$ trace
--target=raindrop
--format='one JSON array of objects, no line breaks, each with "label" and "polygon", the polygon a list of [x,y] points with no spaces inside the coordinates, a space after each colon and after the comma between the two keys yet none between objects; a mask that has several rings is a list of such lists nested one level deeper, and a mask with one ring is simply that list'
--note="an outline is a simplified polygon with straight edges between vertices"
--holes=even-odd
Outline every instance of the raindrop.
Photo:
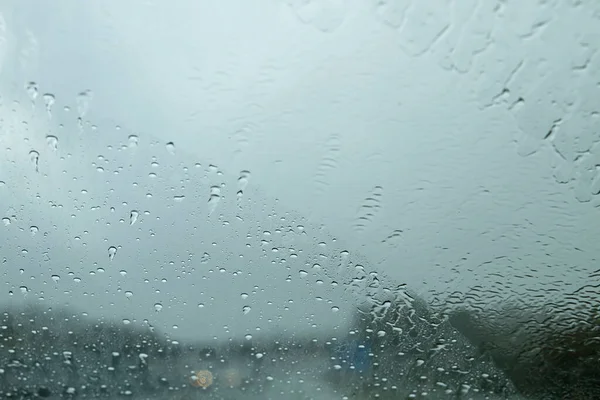
[{"label": "raindrop", "polygon": [[7,217],[3,217],[5,218],[2,218],[2,221],[5,226],[9,226],[11,223],[11,219]]},{"label": "raindrop", "polygon": [[241,298],[245,300],[246,299],[250,296],[246,293],[242,293],[241,296]]},{"label": "raindrop", "polygon": [[185,199],[185,195],[177,195],[173,197],[174,201],[179,203],[184,201],[183,200]]},{"label": "raindrop", "polygon": [[22,294],[26,294],[27,293],[29,289],[25,286],[21,286],[20,289],[20,290]]},{"label": "raindrop", "polygon": [[250,178],[250,171],[246,170],[242,170],[238,179],[238,190],[237,194],[238,200],[241,199],[241,198]]},{"label": "raindrop", "polygon": [[166,143],[166,149],[169,153],[174,155],[175,153],[175,146],[173,142],[170,142]]},{"label": "raindrop", "polygon": [[78,112],[80,117],[84,117],[87,113],[88,112],[92,96],[92,94],[91,90],[84,90],[78,94],[76,100]]},{"label": "raindrop", "polygon": [[115,246],[111,246],[110,248],[109,246],[108,253],[109,259],[111,262],[114,258],[117,251],[117,248]]},{"label": "raindrop", "polygon": [[38,85],[36,82],[30,81],[25,86],[26,91],[32,102],[36,102],[35,101],[38,95]]},{"label": "raindrop", "polygon": [[137,135],[130,135],[128,138],[128,144],[129,148],[133,148],[137,147],[139,139]]},{"label": "raindrop", "polygon": [[357,231],[361,233],[370,225],[380,210],[382,205],[383,192],[383,188],[380,186],[375,186],[372,190],[370,195],[363,200],[363,204],[359,208],[357,217],[356,218],[354,226]]},{"label": "raindrop", "polygon": [[259,359],[263,358],[264,354],[262,353],[256,353],[255,357],[258,359]]},{"label": "raindrop", "polygon": [[199,303],[198,306],[198,308],[203,308],[206,306],[202,303]]},{"label": "raindrop", "polygon": [[308,274],[308,272],[304,270],[300,270],[299,273],[300,277],[303,278],[307,276]]},{"label": "raindrop", "polygon": [[250,340],[252,339],[252,335],[250,334],[246,334],[245,337],[246,340]]},{"label": "raindrop", "polygon": [[39,229],[37,226],[32,226],[31,225],[30,230],[32,236],[38,233]]},{"label": "raindrop", "polygon": [[51,114],[52,108],[55,102],[55,97],[53,94],[47,93],[43,95],[43,98],[45,105],[46,110],[49,116],[51,116]]},{"label": "raindrop", "polygon": [[126,276],[127,274],[128,273],[124,270],[122,270],[119,272],[121,276]]},{"label": "raindrop", "polygon": [[133,292],[129,291],[126,291],[125,294],[126,297],[129,298],[133,297]]},{"label": "raindrop", "polygon": [[36,172],[39,172],[39,154],[37,151],[33,150],[32,149],[29,153],[30,162],[32,163],[34,167]]},{"label": "raindrop", "polygon": [[60,281],[60,276],[58,275],[52,275],[51,278],[55,283],[58,283],[59,279]]},{"label": "raindrop", "polygon": [[243,309],[243,313],[244,315],[248,314],[251,310],[251,307],[249,306],[244,306]]},{"label": "raindrop", "polygon": [[219,202],[221,198],[220,194],[222,189],[218,186],[212,186],[210,189],[210,194],[208,202],[209,210],[209,215],[213,213]]},{"label": "raindrop", "polygon": [[46,137],[46,141],[50,149],[56,151],[58,147],[58,138],[55,136],[51,135],[47,135]]},{"label": "raindrop", "polygon": [[130,225],[132,225],[136,223],[139,216],[139,212],[136,210],[131,210],[130,213]]},{"label": "raindrop", "polygon": [[377,336],[380,337],[384,337],[386,334],[386,332],[382,330],[381,330],[377,332]]},{"label": "raindrop", "polygon": [[154,306],[156,312],[160,312],[162,310],[163,306],[162,304],[158,303],[157,302]]},{"label": "raindrop", "polygon": [[338,308],[340,307],[334,306],[331,308],[331,311],[335,313],[339,312],[340,309]]},{"label": "raindrop", "polygon": [[129,319],[123,319],[122,321],[124,325],[128,325],[132,323],[131,322]]}]

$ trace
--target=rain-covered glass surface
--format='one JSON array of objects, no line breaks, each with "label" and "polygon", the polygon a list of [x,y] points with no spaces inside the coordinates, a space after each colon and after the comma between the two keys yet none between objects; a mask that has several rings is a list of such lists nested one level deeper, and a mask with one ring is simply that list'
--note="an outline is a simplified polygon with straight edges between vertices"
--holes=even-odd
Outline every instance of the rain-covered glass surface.
[{"label": "rain-covered glass surface", "polygon": [[0,398],[15,399],[591,399],[600,398],[600,244],[600,55],[600,2],[580,0],[376,0],[64,1],[0,0]]}]

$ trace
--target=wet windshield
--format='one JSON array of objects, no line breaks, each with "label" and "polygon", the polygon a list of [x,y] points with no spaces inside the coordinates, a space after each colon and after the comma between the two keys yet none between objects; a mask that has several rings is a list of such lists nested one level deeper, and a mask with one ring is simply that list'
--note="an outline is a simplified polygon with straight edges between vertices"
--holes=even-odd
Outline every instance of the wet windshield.
[{"label": "wet windshield", "polygon": [[0,4],[0,398],[15,399],[600,399],[599,223],[600,163],[600,5],[593,1],[527,1],[281,0],[44,2],[25,0]]}]

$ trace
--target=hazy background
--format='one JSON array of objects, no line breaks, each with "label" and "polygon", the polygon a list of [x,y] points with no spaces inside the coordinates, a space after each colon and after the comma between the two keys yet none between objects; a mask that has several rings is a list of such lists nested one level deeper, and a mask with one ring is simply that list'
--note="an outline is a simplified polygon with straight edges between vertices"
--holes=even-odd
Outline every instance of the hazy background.
[{"label": "hazy background", "polygon": [[[561,303],[560,312],[574,310],[597,289],[599,218],[600,61],[595,44],[600,42],[600,5],[593,1],[451,1],[281,0],[42,2],[32,1],[0,1],[0,147],[0,205],[5,219],[0,227],[1,274],[0,301],[5,304],[43,301],[49,306],[66,303],[86,313],[150,324],[177,337],[222,339],[247,334],[295,332],[318,335],[344,331],[349,315],[369,292],[360,278],[376,272],[383,288],[405,284],[433,303],[484,307],[506,301],[535,305]],[[109,247],[118,249],[109,261]]]}]

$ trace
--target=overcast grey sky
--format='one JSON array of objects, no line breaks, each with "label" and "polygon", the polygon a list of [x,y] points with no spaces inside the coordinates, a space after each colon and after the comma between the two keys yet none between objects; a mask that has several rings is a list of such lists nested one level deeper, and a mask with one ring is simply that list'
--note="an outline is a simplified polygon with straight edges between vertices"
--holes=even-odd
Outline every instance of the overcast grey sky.
[{"label": "overcast grey sky", "polygon": [[[264,331],[324,332],[337,327],[341,331],[364,290],[345,290],[351,277],[377,271],[385,285],[406,284],[429,300],[471,302],[480,307],[507,299],[540,304],[572,292],[593,280],[596,268],[600,179],[597,175],[600,97],[599,58],[593,44],[600,40],[599,6],[594,2],[533,2],[439,1],[433,2],[337,0],[317,1],[188,1],[173,2],[63,1],[59,5],[32,1],[0,2],[0,58],[2,179],[0,206],[12,224],[0,227],[4,268],[0,302],[17,303],[43,298],[48,305],[67,303],[90,314],[135,319],[182,337],[226,337]],[[129,224],[132,210],[140,213],[133,225]],[[54,101],[49,119],[45,104]],[[118,248],[110,262],[108,248]],[[221,200],[209,203],[211,193]]]}]

